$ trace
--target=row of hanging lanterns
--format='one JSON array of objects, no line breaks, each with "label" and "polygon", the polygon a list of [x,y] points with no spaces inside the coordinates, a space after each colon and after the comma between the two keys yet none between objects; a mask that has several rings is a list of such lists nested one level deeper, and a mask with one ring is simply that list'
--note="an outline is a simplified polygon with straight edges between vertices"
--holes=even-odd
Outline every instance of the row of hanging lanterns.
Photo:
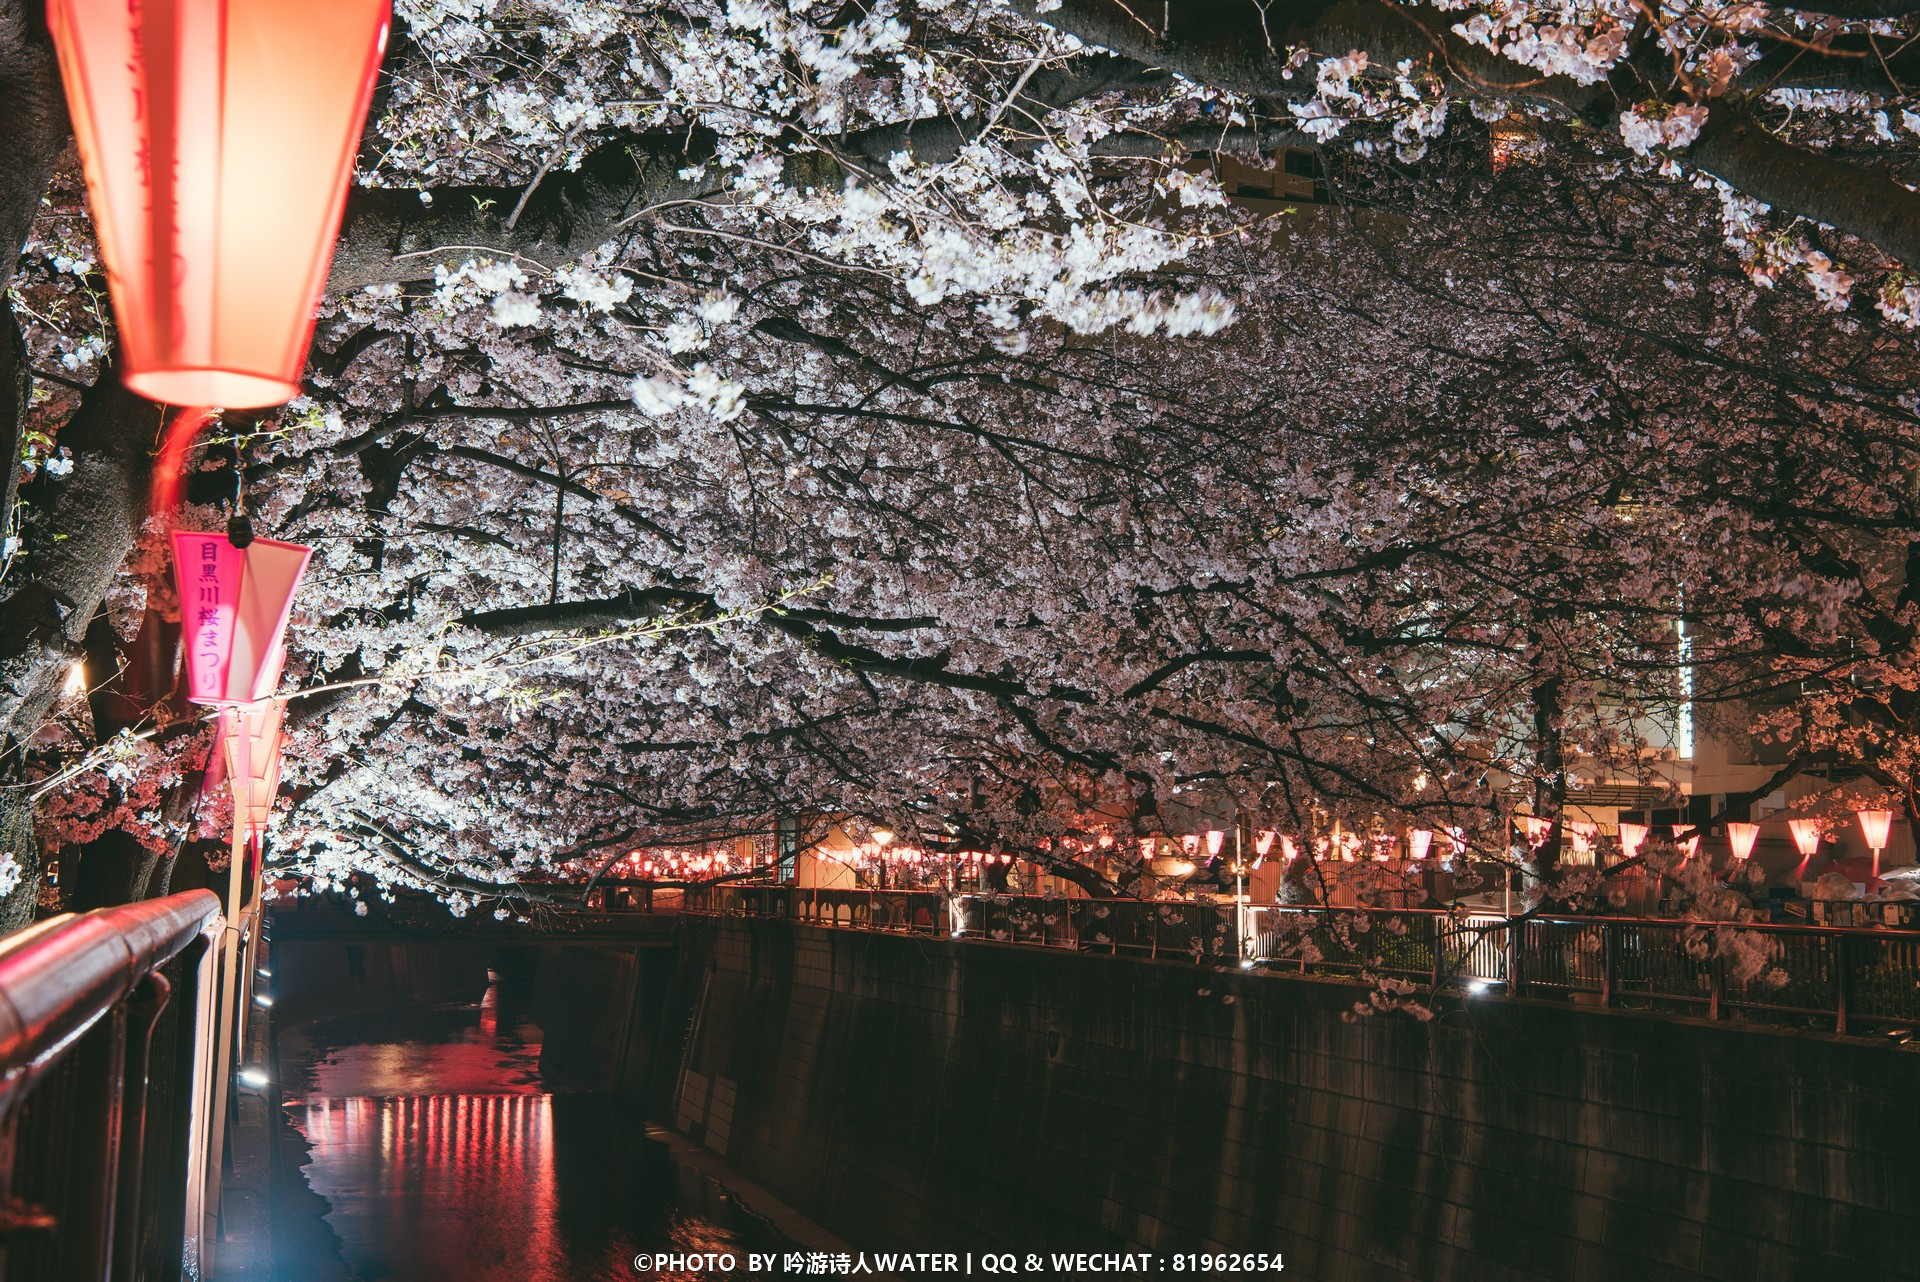
[{"label": "row of hanging lanterns", "polygon": [[217,760],[223,765],[234,796],[233,842],[236,876],[242,854],[250,850],[257,873],[261,842],[277,789],[285,740],[284,722],[286,699],[274,697],[285,662],[285,634],[294,597],[311,557],[311,548],[257,537],[237,547],[229,534],[177,531],[172,536],[176,587],[180,602],[187,700],[217,710]]},{"label": "row of hanging lanterns", "polygon": [[[136,0],[48,0],[47,17],[84,173],[116,323],[120,377],[133,392],[168,405],[252,409],[280,405],[298,393],[360,139],[390,27],[390,0]],[[176,533],[173,539],[189,701],[218,709],[218,752],[234,793],[234,847],[258,846],[278,783],[286,702],[273,697],[284,661],[284,631],[311,549],[259,538],[238,521],[233,534]]]}]

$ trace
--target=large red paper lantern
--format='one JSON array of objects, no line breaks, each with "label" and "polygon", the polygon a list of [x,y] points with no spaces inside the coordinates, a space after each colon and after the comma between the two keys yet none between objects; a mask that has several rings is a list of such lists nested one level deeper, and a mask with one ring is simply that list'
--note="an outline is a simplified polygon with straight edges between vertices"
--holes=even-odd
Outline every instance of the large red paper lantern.
[{"label": "large red paper lantern", "polygon": [[270,697],[277,685],[284,656],[282,642],[295,592],[311,555],[310,547],[256,537],[245,548],[235,547],[226,534],[176,531],[173,535],[176,581],[180,597],[189,701],[205,705],[251,704]]},{"label": "large red paper lantern", "polygon": [[48,0],[48,23],[57,49],[117,319],[124,381],[140,395],[171,404],[254,408],[280,404],[298,394],[316,308],[327,274],[354,156],[387,36],[389,0]]}]

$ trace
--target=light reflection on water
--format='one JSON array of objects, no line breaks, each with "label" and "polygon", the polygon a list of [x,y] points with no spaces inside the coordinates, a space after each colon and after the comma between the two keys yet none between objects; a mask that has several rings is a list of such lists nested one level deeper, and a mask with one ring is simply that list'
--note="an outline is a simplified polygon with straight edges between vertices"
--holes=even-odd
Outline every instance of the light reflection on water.
[{"label": "light reflection on water", "polygon": [[501,1001],[497,985],[480,1008],[417,1008],[327,1022],[286,1040],[282,1055],[305,1069],[306,1089],[286,1096],[287,1115],[310,1149],[303,1175],[322,1200],[343,1277],[421,1282],[556,1282],[635,1277],[630,1263],[637,1252],[779,1249],[785,1244],[711,1182],[674,1162],[663,1144],[647,1136],[637,1102],[609,1096],[547,1093],[537,1075],[540,1029]]}]

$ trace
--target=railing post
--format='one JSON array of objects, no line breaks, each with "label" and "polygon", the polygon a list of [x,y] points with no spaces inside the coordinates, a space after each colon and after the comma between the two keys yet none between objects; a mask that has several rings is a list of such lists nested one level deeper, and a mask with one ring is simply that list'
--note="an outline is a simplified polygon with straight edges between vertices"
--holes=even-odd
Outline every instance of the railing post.
[{"label": "railing post", "polygon": [[1849,1017],[1852,993],[1852,972],[1850,962],[1850,937],[1844,934],[1835,934],[1829,937],[1833,946],[1836,989],[1836,1032],[1845,1035],[1849,1030]]},{"label": "railing post", "polygon": [[1430,972],[1429,993],[1437,996],[1441,987],[1443,972],[1444,926],[1445,918],[1439,914],[1430,918]]},{"label": "railing post", "polygon": [[1709,1018],[1715,1020],[1720,1018],[1724,992],[1724,966],[1723,961],[1716,952],[1709,960],[1709,978],[1710,982],[1709,1001]]},{"label": "railing post", "polygon": [[1613,1003],[1617,968],[1617,937],[1614,923],[1602,922],[1600,926],[1602,946],[1602,979],[1601,998],[1603,1008],[1611,1007]]},{"label": "railing post", "polygon": [[142,1179],[145,1162],[152,1040],[159,1020],[168,1005],[172,985],[157,970],[147,974],[129,999],[125,1070],[122,1082],[123,1100],[122,1129],[112,1253],[112,1275],[116,1282],[136,1282],[139,1264],[138,1253],[143,1218]]},{"label": "railing post", "polygon": [[75,1099],[86,1103],[74,1121],[70,1148],[75,1170],[71,1186],[83,1204],[61,1214],[56,1247],[65,1276],[77,1279],[107,1279],[110,1275],[123,1136],[124,1077],[127,1059],[128,1009],[123,1005],[114,1008],[79,1040],[73,1051],[79,1072]]},{"label": "railing post", "polygon": [[1506,950],[1506,990],[1508,996],[1519,996],[1523,987],[1522,964],[1522,935],[1525,923],[1517,923],[1510,916],[1503,926]]}]

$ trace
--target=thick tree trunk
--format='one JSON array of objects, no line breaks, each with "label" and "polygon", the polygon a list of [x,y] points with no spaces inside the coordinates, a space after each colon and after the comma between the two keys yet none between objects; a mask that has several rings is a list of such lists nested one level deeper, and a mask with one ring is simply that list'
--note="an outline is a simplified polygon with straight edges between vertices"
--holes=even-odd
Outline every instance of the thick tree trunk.
[{"label": "thick tree trunk", "polygon": [[34,808],[23,789],[0,789],[0,856],[12,858],[19,877],[10,890],[0,897],[0,936],[9,935],[34,921],[40,877],[40,857],[33,833]]},{"label": "thick tree trunk", "polygon": [[0,290],[10,283],[22,247],[30,231],[53,168],[68,136],[68,124],[56,60],[45,30],[42,4],[37,0],[0,0]]}]

